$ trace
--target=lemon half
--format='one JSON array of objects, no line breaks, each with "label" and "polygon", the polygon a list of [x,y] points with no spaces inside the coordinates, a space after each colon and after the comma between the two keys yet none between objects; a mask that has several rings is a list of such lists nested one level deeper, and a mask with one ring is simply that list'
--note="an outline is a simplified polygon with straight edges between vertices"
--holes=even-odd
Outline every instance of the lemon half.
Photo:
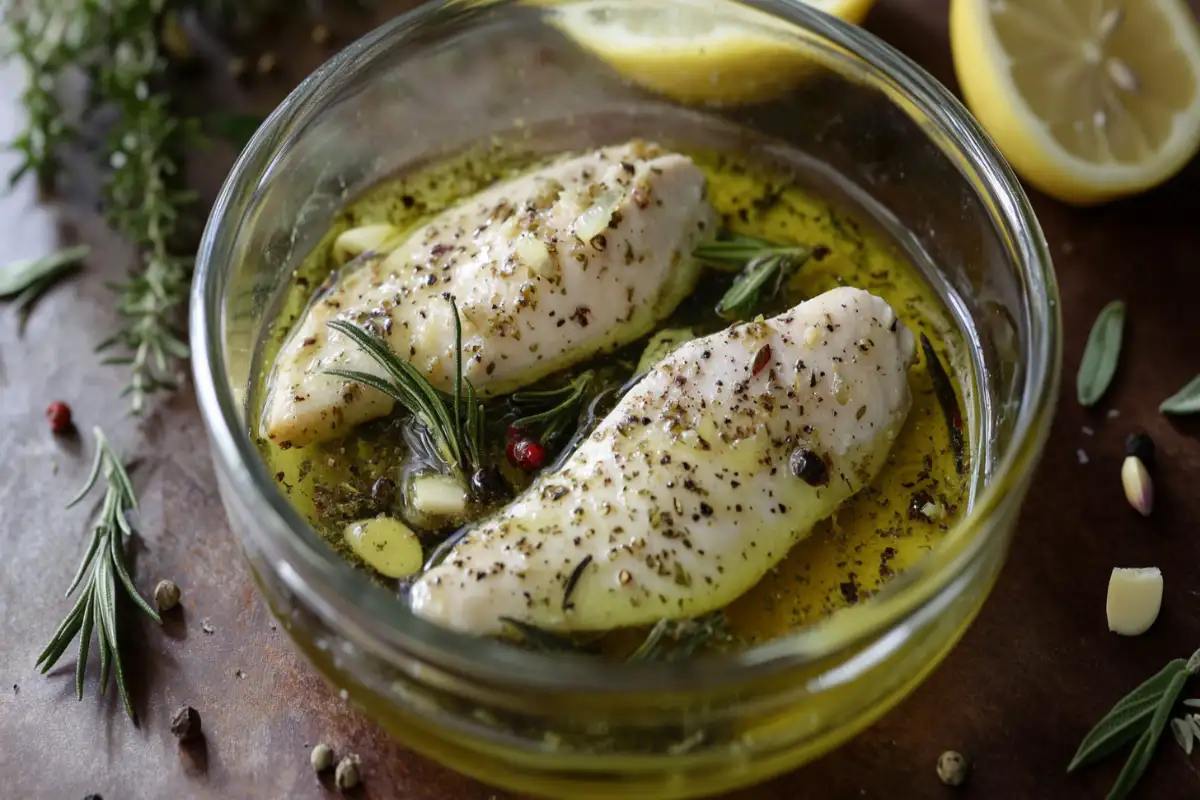
[{"label": "lemon half", "polygon": [[955,69],[967,104],[1018,173],[1031,185],[1066,202],[1087,205],[1138,192],[1163,182],[1184,166],[1200,146],[1200,38],[1195,19],[1181,0],[952,0],[950,26]]},{"label": "lemon half", "polygon": [[[788,40],[786,28],[775,18],[749,8],[710,0],[696,0],[671,4],[603,3],[566,5],[555,9],[554,23],[583,48],[595,54],[631,82],[680,102],[692,104],[735,105],[769,100],[792,87],[812,63],[812,53]],[[810,0],[809,5],[855,23],[863,18],[875,0]],[[772,35],[771,28],[781,29],[780,35]]]}]

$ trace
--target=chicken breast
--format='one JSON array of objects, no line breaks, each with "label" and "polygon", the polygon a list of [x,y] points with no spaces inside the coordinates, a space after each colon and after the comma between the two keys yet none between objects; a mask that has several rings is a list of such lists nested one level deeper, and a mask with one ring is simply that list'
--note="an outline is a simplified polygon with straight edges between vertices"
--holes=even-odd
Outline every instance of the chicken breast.
[{"label": "chicken breast", "polygon": [[715,213],[707,202],[705,176],[689,158],[637,141],[560,161],[488,189],[417,228],[399,247],[382,257],[369,257],[313,303],[278,355],[268,386],[261,432],[281,446],[300,445],[337,435],[347,427],[390,413],[393,401],[379,392],[321,373],[333,366],[382,374],[370,359],[326,324],[337,317],[370,324],[387,338],[393,350],[427,373],[434,385],[449,390],[454,370],[454,326],[447,295],[455,296],[463,322],[464,373],[484,396],[507,393],[560,369],[643,336],[692,291],[700,268],[690,254],[697,243],[715,232]]},{"label": "chicken breast", "polygon": [[863,290],[838,287],[774,318],[747,323],[680,345],[638,382],[559,469],[545,474],[499,514],[471,528],[440,564],[421,575],[410,591],[411,606],[418,615],[457,630],[488,635],[502,631],[504,616],[558,632],[597,631],[654,623],[665,618],[689,618],[724,607],[750,588],[821,520],[875,477],[907,416],[912,401],[906,374],[915,357],[914,339],[885,301]]}]

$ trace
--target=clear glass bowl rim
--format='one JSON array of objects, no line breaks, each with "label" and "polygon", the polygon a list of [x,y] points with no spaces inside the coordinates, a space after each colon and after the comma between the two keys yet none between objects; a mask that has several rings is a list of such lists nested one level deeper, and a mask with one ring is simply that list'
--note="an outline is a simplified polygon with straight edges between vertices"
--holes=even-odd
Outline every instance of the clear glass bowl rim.
[{"label": "clear glass bowl rim", "polygon": [[[707,690],[817,663],[835,663],[884,632],[895,630],[943,595],[985,553],[990,538],[1004,533],[990,523],[1006,505],[1023,500],[1023,477],[1035,467],[1052,422],[1061,369],[1061,325],[1057,287],[1048,246],[1020,183],[980,125],[948,90],[908,58],[869,32],[800,3],[786,0],[730,0],[769,13],[794,33],[864,63],[870,79],[928,120],[958,161],[976,174],[973,183],[1008,242],[1025,289],[1027,342],[1021,355],[1029,367],[1011,442],[969,513],[923,561],[907,569],[891,589],[854,608],[850,625],[844,615],[835,632],[819,625],[737,653],[714,655],[677,664],[599,663],[582,658],[530,652],[445,630],[410,614],[328,548],[275,485],[243,425],[238,402],[225,377],[223,295],[226,264],[243,219],[232,213],[270,174],[274,156],[289,139],[379,54],[450,8],[524,6],[526,0],[441,0],[424,4],[390,20],[334,55],[294,89],[266,120],[238,158],[214,204],[199,247],[190,303],[190,335],[195,386],[217,467],[243,502],[254,509],[261,528],[286,558],[282,568],[290,584],[347,636],[389,662],[415,660],[453,673],[527,689],[602,692]],[[888,652],[902,641],[886,636]],[[872,664],[887,656],[881,651],[868,658]]]}]

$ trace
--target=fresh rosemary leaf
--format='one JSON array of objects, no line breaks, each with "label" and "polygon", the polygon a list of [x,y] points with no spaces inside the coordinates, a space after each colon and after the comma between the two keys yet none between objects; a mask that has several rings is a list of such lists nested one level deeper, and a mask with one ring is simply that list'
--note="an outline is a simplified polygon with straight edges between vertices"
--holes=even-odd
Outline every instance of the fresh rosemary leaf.
[{"label": "fresh rosemary leaf", "polygon": [[1200,413],[1200,375],[1198,375],[1175,394],[1161,403],[1158,410],[1163,414],[1182,415]]},{"label": "fresh rosemary leaf", "polygon": [[1093,324],[1077,375],[1077,396],[1079,403],[1085,406],[1091,406],[1098,402],[1108,388],[1117,369],[1121,348],[1126,309],[1124,301],[1111,301],[1100,313]]},{"label": "fresh rosemary leaf", "polygon": [[1188,679],[1195,671],[1195,666],[1200,666],[1200,651],[1197,651],[1184,669],[1175,673],[1163,692],[1159,702],[1145,729],[1135,745],[1115,783],[1107,796],[1107,800],[1122,800],[1129,795],[1146,770],[1152,758],[1162,733],[1167,725],[1171,711],[1178,699]]},{"label": "fresh rosemary leaf", "polygon": [[710,266],[739,273],[749,262],[766,257],[774,256],[789,257],[802,260],[807,258],[809,254],[808,248],[797,245],[781,245],[757,237],[742,235],[733,235],[698,245],[693,252],[694,257]]},{"label": "fresh rosemary leaf", "polygon": [[94,428],[97,451],[89,475],[83,487],[68,504],[68,508],[81,501],[103,476],[107,489],[101,508],[93,522],[92,535],[86,553],[65,595],[70,596],[86,577],[81,594],[38,657],[36,664],[43,673],[53,668],[72,641],[79,637],[75,682],[77,696],[81,699],[91,636],[96,633],[101,663],[100,692],[106,689],[111,667],[125,711],[136,724],[136,717],[129,700],[121,658],[116,587],[119,582],[125,593],[143,613],[159,624],[161,620],[136,589],[124,564],[124,538],[133,532],[127,516],[136,510],[138,505],[127,471],[100,428]]},{"label": "fresh rosemary leaf", "polygon": [[582,576],[584,571],[594,558],[590,555],[583,558],[576,566],[573,570],[568,579],[565,586],[562,607],[564,611],[570,609],[573,605],[571,598]]},{"label": "fresh rosemary leaf", "polygon": [[701,649],[707,647],[715,647],[727,644],[732,640],[724,614],[718,612],[704,617],[681,620],[662,619],[652,628],[643,641],[628,657],[627,661],[674,661],[689,657]]},{"label": "fresh rosemary leaf", "polygon": [[965,442],[962,415],[953,385],[932,344],[925,334],[921,333],[920,338],[934,392],[947,424],[950,445],[953,455],[957,474],[962,475],[965,469]]},{"label": "fresh rosemary leaf", "polygon": [[36,299],[36,295],[25,294],[34,290],[39,295],[56,280],[77,266],[87,255],[90,249],[86,246],[77,246],[63,249],[47,256],[35,259],[26,259],[8,263],[0,268],[0,297],[6,298],[18,294],[18,307],[22,307]]},{"label": "fresh rosemary leaf", "polygon": [[386,374],[386,378],[355,370],[327,369],[326,373],[368,386],[390,396],[427,430],[446,468],[467,485],[466,477],[483,467],[483,446],[484,412],[473,385],[462,376],[461,324],[454,297],[448,297],[455,321],[456,347],[454,393],[449,395],[433,386],[423,373],[393,352],[386,341],[364,328],[345,320],[335,320],[328,323],[330,328],[344,335],[361,348]]},{"label": "fresh rosemary leaf", "polygon": [[530,390],[514,393],[508,400],[518,415],[511,424],[512,428],[534,433],[541,444],[550,446],[577,429],[581,408],[587,401],[595,382],[595,372],[588,370],[574,377],[567,385],[552,389]]},{"label": "fresh rosemary leaf", "polygon": [[755,315],[762,303],[777,296],[785,283],[803,264],[810,255],[809,249],[800,245],[787,246],[748,236],[735,236],[702,244],[693,251],[693,255],[700,261],[720,269],[741,269],[732,285],[717,305],[716,312],[725,319],[746,319]]},{"label": "fresh rosemary leaf", "polygon": [[1170,662],[1158,673],[1144,682],[1123,698],[1102,718],[1084,738],[1067,768],[1068,773],[1074,771],[1080,767],[1097,761],[1140,735],[1159,702],[1165,689],[1177,674],[1186,672],[1187,662],[1182,659],[1175,659]]}]

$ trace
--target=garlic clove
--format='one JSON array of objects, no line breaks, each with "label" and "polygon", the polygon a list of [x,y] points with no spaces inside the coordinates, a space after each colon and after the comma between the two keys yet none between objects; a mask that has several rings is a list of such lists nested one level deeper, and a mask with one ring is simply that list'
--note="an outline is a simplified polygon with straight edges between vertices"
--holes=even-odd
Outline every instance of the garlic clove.
[{"label": "garlic clove", "polygon": [[1144,516],[1149,516],[1153,506],[1153,482],[1145,465],[1141,459],[1136,456],[1130,455],[1125,458],[1121,471],[1122,484],[1126,498],[1132,507]]},{"label": "garlic clove", "polygon": [[1143,568],[1114,568],[1111,574],[1108,588],[1106,610],[1109,629],[1119,635],[1132,636],[1140,635],[1150,628],[1160,613],[1164,585],[1161,571],[1155,567]]}]

